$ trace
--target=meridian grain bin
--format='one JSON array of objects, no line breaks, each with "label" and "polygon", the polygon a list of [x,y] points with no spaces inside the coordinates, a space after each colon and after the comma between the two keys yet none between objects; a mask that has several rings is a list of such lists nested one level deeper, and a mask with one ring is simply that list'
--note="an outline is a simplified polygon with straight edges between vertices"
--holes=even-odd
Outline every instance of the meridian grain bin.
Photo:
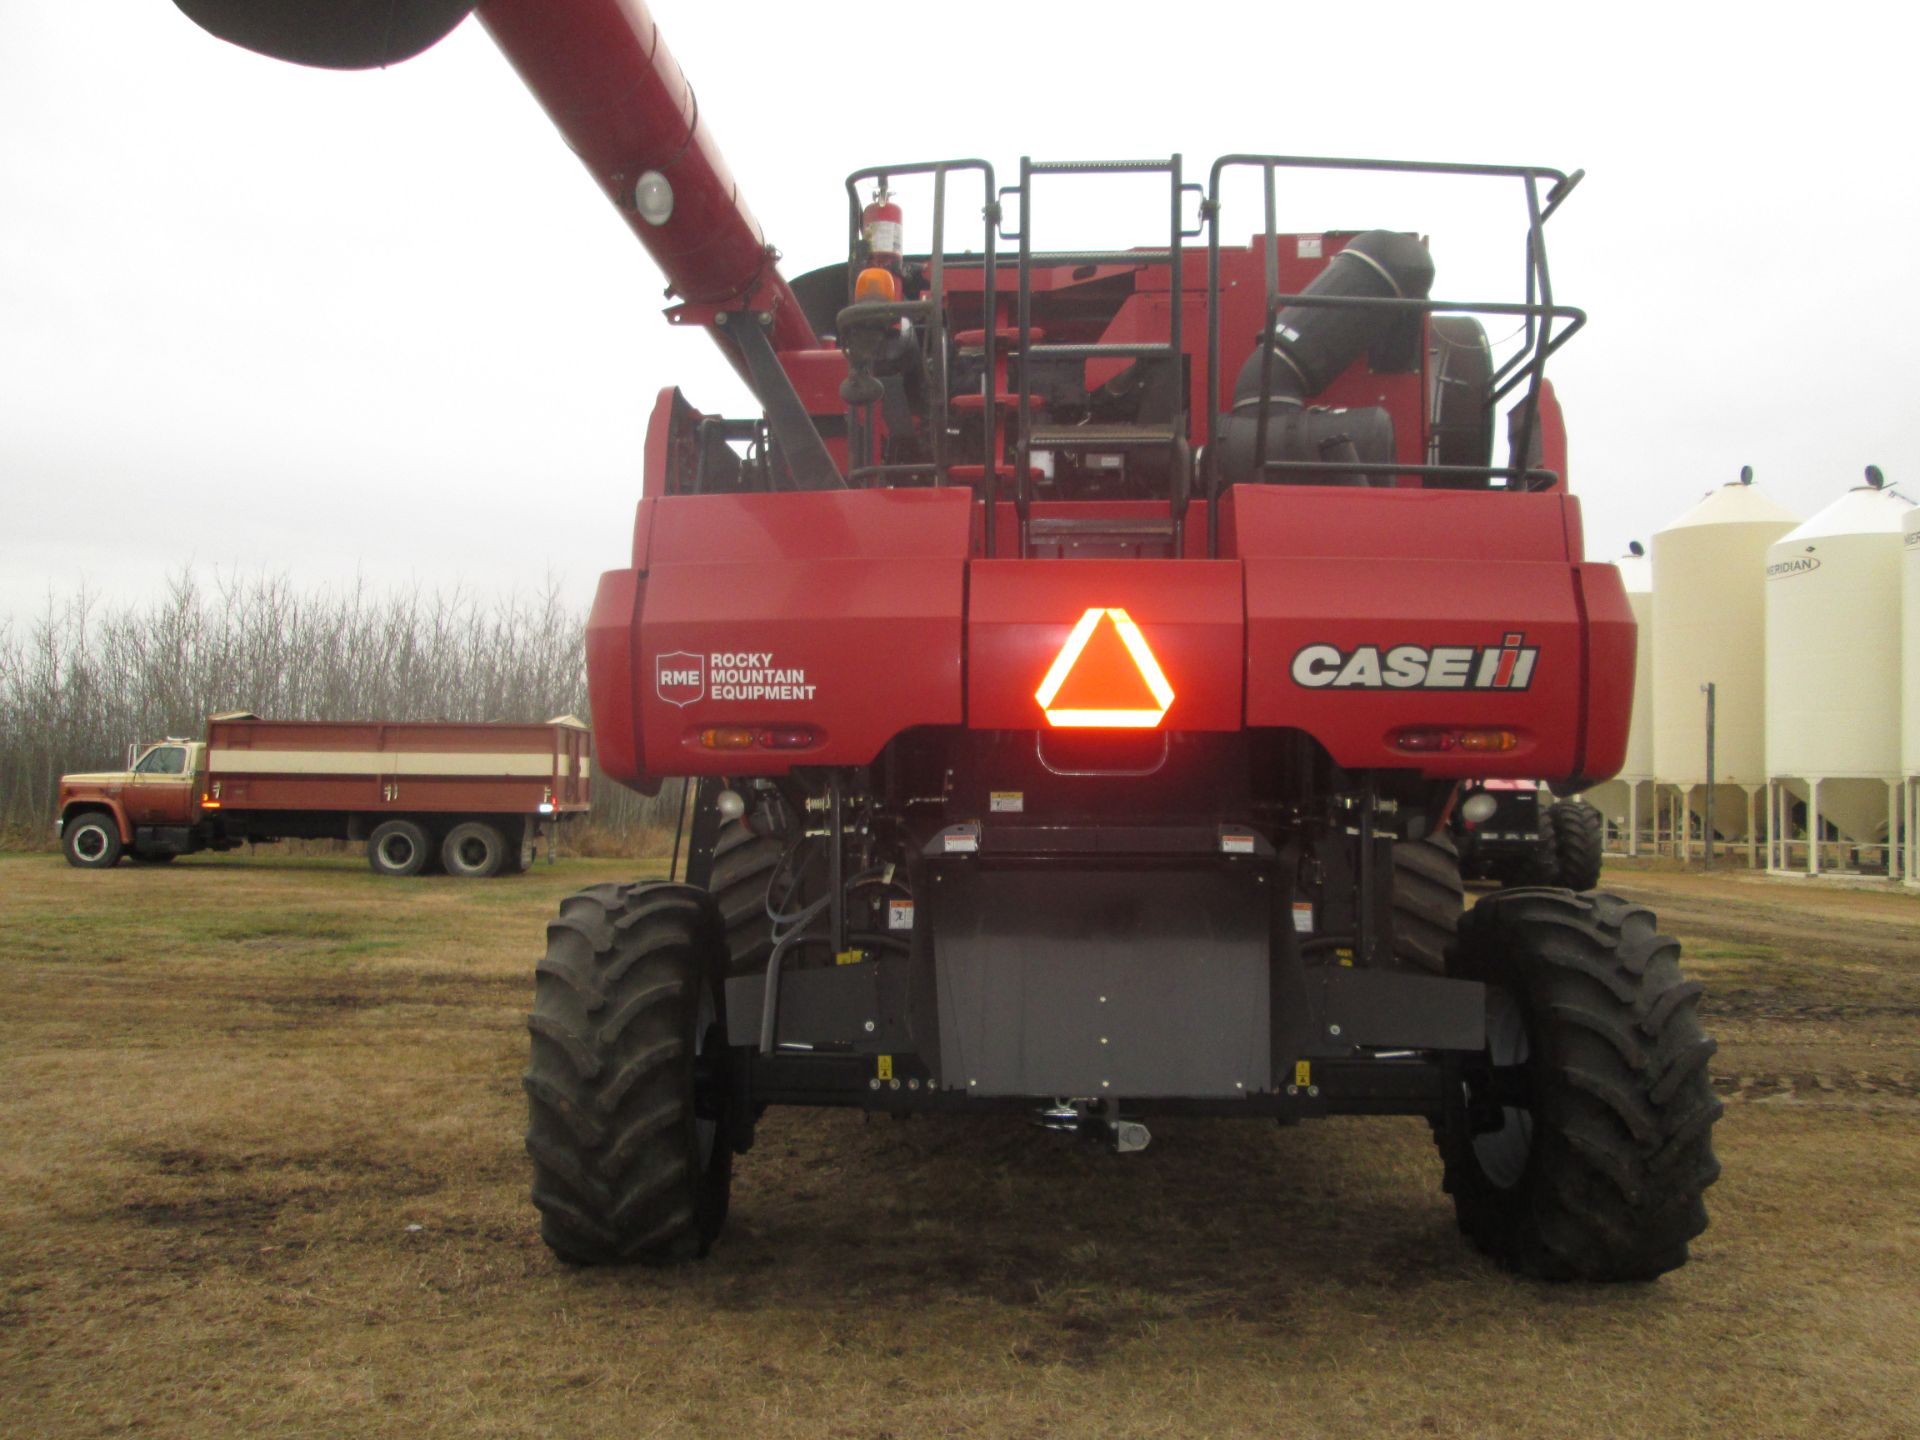
[{"label": "meridian grain bin", "polygon": [[1754,489],[1748,468],[1739,481],[1720,486],[1652,539],[1651,573],[1659,603],[1653,611],[1652,700],[1652,765],[1657,788],[1668,787],[1675,814],[1671,829],[1683,854],[1687,847],[1687,814],[1704,817],[1707,783],[1704,685],[1716,686],[1715,829],[1723,838],[1746,837],[1750,858],[1756,849],[1755,799],[1767,781],[1765,746],[1764,568],[1767,548],[1794,527],[1801,518]]},{"label": "meridian grain bin", "polygon": [[1638,630],[1634,702],[1625,758],[1617,777],[1588,791],[1586,800],[1600,810],[1631,856],[1639,853],[1642,827],[1652,822],[1655,772],[1653,761],[1653,619],[1655,607],[1652,566],[1641,546],[1635,541],[1627,555],[1616,560]]},{"label": "meridian grain bin", "polygon": [[1908,502],[1884,490],[1879,470],[1869,467],[1868,483],[1855,487],[1768,548],[1765,569],[1766,749],[1770,799],[1770,867],[1787,869],[1798,846],[1809,874],[1821,869],[1820,847],[1810,841],[1834,836],[1853,847],[1881,843],[1896,829],[1901,762],[1901,531]]},{"label": "meridian grain bin", "polygon": [[1920,884],[1920,855],[1913,841],[1920,832],[1920,507],[1906,511],[1903,521],[1902,592],[1902,772],[1905,779],[1904,872],[1908,884]]}]

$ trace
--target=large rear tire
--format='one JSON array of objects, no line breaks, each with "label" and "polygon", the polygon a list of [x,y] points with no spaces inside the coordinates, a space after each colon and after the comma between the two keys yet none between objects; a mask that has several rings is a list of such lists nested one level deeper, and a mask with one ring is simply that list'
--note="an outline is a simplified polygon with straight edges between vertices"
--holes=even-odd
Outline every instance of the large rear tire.
[{"label": "large rear tire", "polygon": [[1654,914],[1615,896],[1535,889],[1484,897],[1463,920],[1449,973],[1488,984],[1489,1061],[1519,1071],[1520,1087],[1486,1098],[1487,1070],[1468,1081],[1437,1136],[1460,1227],[1482,1251],[1519,1273],[1550,1281],[1646,1281],[1686,1263],[1689,1241],[1708,1225],[1702,1195],[1720,1174],[1710,1135],[1723,1107],[1711,1090],[1707,1067],[1716,1046],[1703,1034],[1696,1012],[1700,986],[1681,977],[1678,942],[1658,932]]},{"label": "large rear tire", "polygon": [[716,838],[708,887],[719,910],[726,934],[729,975],[764,973],[773,945],[772,922],[767,912],[767,887],[783,851],[778,842],[753,832],[741,819],[722,823]]},{"label": "large rear tire", "polygon": [[1417,840],[1401,840],[1393,844],[1393,954],[1398,967],[1435,974],[1444,973],[1446,949],[1453,943],[1465,903],[1458,852],[1449,832],[1442,830]]},{"label": "large rear tire", "polygon": [[1590,891],[1598,885],[1602,869],[1604,818],[1597,808],[1579,801],[1565,800],[1552,804],[1547,815],[1547,827],[1553,836],[1558,883],[1576,891]]},{"label": "large rear tire", "polygon": [[720,1049],[724,1033],[716,935],[698,891],[672,884],[606,884],[570,896],[549,928],[547,953],[537,967],[530,1064],[523,1081],[531,1105],[526,1145],[534,1164],[532,1199],[542,1216],[542,1239],[559,1258],[574,1264],[668,1263],[705,1255],[726,1216],[733,1147],[727,1107],[711,1095],[703,1105],[697,1093],[701,1056]]}]

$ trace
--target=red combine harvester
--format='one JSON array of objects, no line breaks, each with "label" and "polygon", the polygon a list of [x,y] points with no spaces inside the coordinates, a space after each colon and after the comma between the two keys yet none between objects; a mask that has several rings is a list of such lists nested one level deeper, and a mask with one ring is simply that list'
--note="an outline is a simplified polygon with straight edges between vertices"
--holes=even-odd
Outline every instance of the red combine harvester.
[{"label": "red combine harvester", "polygon": [[[704,1254],[725,1218],[732,1165],[770,1104],[1028,1118],[1139,1150],[1154,1116],[1236,1116],[1281,1123],[1345,1113],[1429,1116],[1462,1229],[1502,1264],[1547,1279],[1647,1279],[1683,1263],[1718,1166],[1698,993],[1650,912],[1610,896],[1536,887],[1486,897],[1465,918],[1447,818],[1463,781],[1545,777],[1565,791],[1610,776],[1624,753],[1636,633],[1616,569],[1586,562],[1547,359],[1584,320],[1553,296],[1543,231],[1580,176],[1526,167],[1226,155],[1192,183],[1180,159],[1020,164],[1009,186],[981,159],[876,166],[847,176],[849,257],[788,283],[707,134],[690,90],[640,0],[487,0],[477,14],[673,286],[672,323],[705,327],[754,390],[762,414],[726,419],[665,390],[652,410],[630,563],[603,577],[587,634],[596,746],[604,770],[649,793],[673,776],[697,779],[685,881],[596,886],[564,902],[538,971],[527,1087],[535,1199],[551,1249],[579,1264]],[[1524,202],[1525,300],[1465,304],[1436,299],[1423,239],[1390,231],[1277,234],[1275,188],[1302,170],[1461,176]],[[267,54],[349,69],[424,50],[470,5],[177,0],[204,27]],[[1156,185],[1163,219],[1144,247],[1046,253],[1034,248],[1035,216],[1088,173]],[[910,178],[933,193],[923,249],[909,251],[893,186]],[[1524,326],[1525,348],[1497,366],[1477,315]],[[1265,214],[1227,215],[1230,176],[1263,193]]]}]

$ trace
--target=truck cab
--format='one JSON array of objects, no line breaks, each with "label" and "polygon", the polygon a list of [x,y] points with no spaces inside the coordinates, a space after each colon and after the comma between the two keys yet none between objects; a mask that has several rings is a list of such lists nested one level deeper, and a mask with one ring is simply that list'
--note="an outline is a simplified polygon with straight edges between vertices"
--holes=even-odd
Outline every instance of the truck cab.
[{"label": "truck cab", "polygon": [[190,831],[201,815],[207,767],[205,742],[170,737],[129,748],[128,765],[124,771],[67,774],[61,778],[56,829],[69,863],[82,868],[111,868],[124,854],[143,861],[166,861],[190,848]]}]

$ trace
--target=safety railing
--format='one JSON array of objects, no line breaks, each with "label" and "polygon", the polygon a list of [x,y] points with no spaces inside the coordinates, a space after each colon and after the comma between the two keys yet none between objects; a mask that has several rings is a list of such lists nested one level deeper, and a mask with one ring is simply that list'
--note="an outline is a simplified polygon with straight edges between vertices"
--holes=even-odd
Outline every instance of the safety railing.
[{"label": "safety railing", "polygon": [[[1288,306],[1370,308],[1402,312],[1521,316],[1524,321],[1522,346],[1493,373],[1486,405],[1493,407],[1524,383],[1527,388],[1519,424],[1512,438],[1512,455],[1522,461],[1533,452],[1545,361],[1586,323],[1582,310],[1554,304],[1543,225],[1584,176],[1548,168],[1271,155],[1230,154],[1214,161],[1201,216],[1207,230],[1207,406],[1217,412],[1221,353],[1220,262],[1223,178],[1230,169],[1259,168],[1264,200],[1263,255],[1264,291],[1261,382],[1255,444],[1254,473],[1388,474],[1437,479],[1503,480],[1520,488],[1557,479],[1555,473],[1522,463],[1507,467],[1269,459],[1266,453],[1277,317]],[[1318,296],[1280,291],[1276,180],[1280,170],[1332,170],[1512,179],[1523,187],[1527,211],[1525,303],[1444,301],[1407,297]],[[1207,555],[1219,556],[1220,469],[1215,446],[1209,444],[1203,457],[1202,483],[1207,502]]]}]

